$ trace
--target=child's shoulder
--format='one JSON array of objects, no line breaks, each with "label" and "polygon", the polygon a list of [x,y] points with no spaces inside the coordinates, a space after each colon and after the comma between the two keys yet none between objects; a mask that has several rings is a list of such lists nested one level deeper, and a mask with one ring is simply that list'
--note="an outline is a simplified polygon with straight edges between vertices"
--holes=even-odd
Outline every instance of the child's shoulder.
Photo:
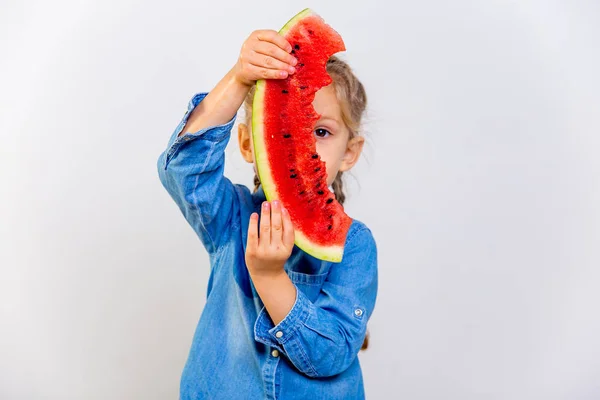
[{"label": "child's shoulder", "polygon": [[376,249],[375,239],[371,230],[366,224],[359,220],[353,218],[346,240],[346,248],[358,246],[364,248],[371,247]]},{"label": "child's shoulder", "polygon": [[374,237],[370,229],[361,221],[353,219],[346,240],[343,257],[341,263],[337,264],[334,263],[329,271],[329,279],[342,285],[350,287],[358,282],[364,283],[376,281],[378,268],[377,263],[377,249]]}]

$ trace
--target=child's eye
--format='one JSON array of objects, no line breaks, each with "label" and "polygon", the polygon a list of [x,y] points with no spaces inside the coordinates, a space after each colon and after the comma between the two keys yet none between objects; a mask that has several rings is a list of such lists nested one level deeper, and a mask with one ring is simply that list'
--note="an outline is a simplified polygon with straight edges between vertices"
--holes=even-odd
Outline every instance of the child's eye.
[{"label": "child's eye", "polygon": [[327,137],[327,135],[331,135],[331,134],[328,130],[321,128],[319,128],[315,130],[315,135],[322,138],[325,137]]}]

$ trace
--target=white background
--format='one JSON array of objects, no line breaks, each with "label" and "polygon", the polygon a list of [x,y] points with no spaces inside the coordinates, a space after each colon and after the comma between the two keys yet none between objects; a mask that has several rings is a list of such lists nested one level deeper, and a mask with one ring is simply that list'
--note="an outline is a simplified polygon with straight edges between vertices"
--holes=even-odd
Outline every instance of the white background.
[{"label": "white background", "polygon": [[[178,397],[179,378],[204,301],[209,261],[200,243],[158,180],[155,162],[195,91],[210,90],[235,61],[242,42],[254,28],[278,28],[303,7],[312,7],[343,35],[348,50],[345,56],[365,84],[371,103],[365,132],[369,141],[365,159],[355,168],[347,211],[372,228],[379,247],[380,289],[376,311],[370,323],[372,349],[360,355],[369,399],[600,399],[600,29],[599,1],[472,0],[291,2],[277,1],[0,1],[0,399],[173,399]],[[251,184],[252,173],[233,142],[227,152],[227,173],[234,181]]]}]

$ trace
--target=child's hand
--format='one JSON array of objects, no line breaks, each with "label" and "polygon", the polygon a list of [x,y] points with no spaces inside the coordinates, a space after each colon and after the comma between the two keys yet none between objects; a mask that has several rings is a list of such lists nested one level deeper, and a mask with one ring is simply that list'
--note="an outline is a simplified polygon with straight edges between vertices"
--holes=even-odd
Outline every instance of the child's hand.
[{"label": "child's hand", "polygon": [[250,218],[246,251],[245,257],[247,266],[249,271],[252,276],[276,276],[284,271],[284,265],[291,254],[294,244],[294,230],[288,211],[281,206],[281,204],[278,200],[271,203],[265,201],[262,205],[260,224],[260,238],[258,232],[258,213],[253,213]]},{"label": "child's hand", "polygon": [[257,30],[251,34],[242,46],[238,60],[234,68],[236,79],[245,85],[250,86],[254,84],[259,79],[284,79],[295,72],[296,58],[291,55],[292,47],[285,38],[275,31],[271,30]]}]

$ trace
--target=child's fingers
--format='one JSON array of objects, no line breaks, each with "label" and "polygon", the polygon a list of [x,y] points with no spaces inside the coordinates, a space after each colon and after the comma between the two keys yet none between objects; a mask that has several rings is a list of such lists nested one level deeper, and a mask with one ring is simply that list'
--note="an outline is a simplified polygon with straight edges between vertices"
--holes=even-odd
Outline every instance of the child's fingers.
[{"label": "child's fingers", "polygon": [[288,71],[284,70],[270,69],[250,64],[248,68],[254,80],[261,79],[283,79],[287,78],[289,74]]},{"label": "child's fingers", "polygon": [[292,248],[294,243],[295,238],[293,225],[288,211],[284,207],[282,210],[283,240],[283,243],[286,248]]},{"label": "child's fingers", "polygon": [[276,59],[270,56],[259,53],[253,53],[249,58],[248,62],[253,65],[267,69],[271,69],[284,70],[291,74],[295,72],[295,68],[292,66],[286,63]]},{"label": "child's fingers", "polygon": [[249,225],[248,229],[247,246],[247,253],[249,250],[252,254],[258,246],[259,242],[258,233],[258,213],[252,213],[250,217]]},{"label": "child's fingers", "polygon": [[273,201],[271,207],[271,244],[276,245],[280,245],[282,242],[282,235],[283,227],[282,222],[281,207],[281,203],[278,201]]},{"label": "child's fingers", "polygon": [[[266,61],[269,59],[264,60],[266,55],[274,60],[278,60],[283,64],[285,64],[285,68],[296,65],[297,59],[293,56],[277,46],[272,43],[259,41],[253,48],[254,52],[258,54],[262,58],[260,59]],[[278,68],[278,67],[267,65],[268,67],[273,68]],[[254,62],[251,63],[258,65]]]},{"label": "child's fingers", "polygon": [[275,44],[279,47],[285,51],[289,53],[292,51],[292,47],[288,41],[282,36],[277,32],[273,30],[262,30],[257,32],[257,39],[261,41],[270,42]]},{"label": "child's fingers", "polygon": [[260,242],[261,247],[263,246],[267,246],[270,244],[270,240],[271,220],[270,215],[271,211],[269,202],[264,201],[262,205],[261,215],[260,222]]}]

